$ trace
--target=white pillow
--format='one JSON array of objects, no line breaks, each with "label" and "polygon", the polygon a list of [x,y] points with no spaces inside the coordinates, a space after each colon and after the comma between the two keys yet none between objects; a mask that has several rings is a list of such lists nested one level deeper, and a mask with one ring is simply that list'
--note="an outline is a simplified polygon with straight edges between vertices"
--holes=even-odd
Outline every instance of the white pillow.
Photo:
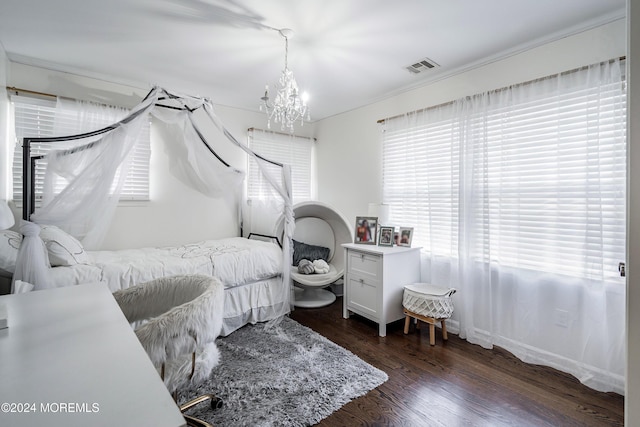
[{"label": "white pillow", "polygon": [[13,294],[24,293],[29,292],[33,290],[35,286],[34,285],[27,282],[24,282],[20,280],[16,280],[14,284]]},{"label": "white pillow", "polygon": [[22,235],[17,232],[9,230],[0,230],[0,268],[11,273],[15,273],[15,267],[18,251],[20,247],[22,239]]},{"label": "white pillow", "polygon": [[55,226],[51,225],[41,225],[40,236],[44,242],[48,252],[49,259],[51,266],[70,266],[78,264],[84,264],[88,263],[88,257],[81,243],[74,237]]}]

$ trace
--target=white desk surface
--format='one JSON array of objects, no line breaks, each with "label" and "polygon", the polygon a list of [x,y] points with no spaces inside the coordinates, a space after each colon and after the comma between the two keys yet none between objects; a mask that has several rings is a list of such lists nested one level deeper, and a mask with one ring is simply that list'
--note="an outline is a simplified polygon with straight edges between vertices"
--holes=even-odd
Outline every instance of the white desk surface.
[{"label": "white desk surface", "polygon": [[9,328],[0,330],[0,426],[119,426],[185,426],[183,417],[107,287],[103,285],[90,284],[12,295],[0,296],[0,305],[6,305]]}]

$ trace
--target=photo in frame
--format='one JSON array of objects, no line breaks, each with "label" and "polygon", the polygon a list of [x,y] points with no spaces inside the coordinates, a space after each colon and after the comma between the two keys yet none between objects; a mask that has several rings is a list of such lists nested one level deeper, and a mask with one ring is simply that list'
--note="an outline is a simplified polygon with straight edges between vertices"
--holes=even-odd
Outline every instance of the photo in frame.
[{"label": "photo in frame", "polygon": [[371,217],[357,216],[356,219],[356,224],[354,242],[361,244],[371,244],[375,245],[377,238],[377,227],[378,217]]},{"label": "photo in frame", "polygon": [[410,247],[413,235],[413,227],[400,227],[399,232],[399,241],[398,245],[403,246]]},{"label": "photo in frame", "polygon": [[394,242],[394,227],[390,226],[380,226],[380,230],[378,242],[378,246],[393,246]]}]

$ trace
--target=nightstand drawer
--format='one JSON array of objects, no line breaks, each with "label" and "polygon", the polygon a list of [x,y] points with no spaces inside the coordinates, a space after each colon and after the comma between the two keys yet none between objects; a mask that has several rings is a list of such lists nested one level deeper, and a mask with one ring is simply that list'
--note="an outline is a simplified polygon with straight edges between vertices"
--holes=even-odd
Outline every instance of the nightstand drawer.
[{"label": "nightstand drawer", "polygon": [[351,274],[355,274],[373,279],[378,278],[379,276],[380,261],[381,257],[376,255],[366,254],[362,252],[354,251],[348,251],[348,272]]},{"label": "nightstand drawer", "polygon": [[364,279],[353,276],[349,276],[347,285],[349,290],[347,303],[349,308],[361,314],[373,316],[377,318],[378,313],[377,302],[378,290],[376,285],[368,282]]}]

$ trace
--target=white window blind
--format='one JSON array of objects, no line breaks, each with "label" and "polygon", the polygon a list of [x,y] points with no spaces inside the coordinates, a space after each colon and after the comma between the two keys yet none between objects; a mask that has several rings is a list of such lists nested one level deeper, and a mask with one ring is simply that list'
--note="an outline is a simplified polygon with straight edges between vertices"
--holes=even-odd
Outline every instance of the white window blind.
[{"label": "white window blind", "polygon": [[[383,201],[391,205],[390,216],[395,225],[414,226],[414,243],[435,256],[457,258],[460,251],[467,251],[475,261],[561,274],[590,279],[609,279],[618,277],[617,264],[625,259],[626,113],[625,82],[566,75],[561,83],[542,81],[481,95],[405,116],[386,120],[383,133]],[[574,73],[589,73],[583,69]]]},{"label": "white window blind", "polygon": [[[314,139],[310,138],[254,129],[249,129],[248,144],[253,151],[269,160],[290,165],[292,177],[292,198],[294,203],[313,199],[314,193],[313,173],[314,169]],[[260,172],[255,162],[249,159],[247,167],[247,199],[263,199],[272,197],[273,193],[271,187]],[[274,176],[279,177],[281,172],[280,168],[274,165],[268,165],[268,169]]]},{"label": "white window blind", "polygon": [[421,125],[394,130],[386,129],[383,135],[383,201],[390,205],[390,221],[397,226],[414,226],[413,245],[422,246],[438,255],[452,257],[457,253],[457,243],[458,205],[459,161],[456,132],[451,118],[437,118]]},{"label": "white window blind", "polygon": [[[22,200],[23,167],[22,162],[22,137],[47,137],[72,135],[102,128],[120,120],[130,112],[126,109],[82,102],[78,104],[67,101],[63,110],[55,101],[14,95],[11,99],[15,125],[16,145],[13,161],[13,198],[19,205]],[[149,200],[150,125],[146,121],[132,153],[132,160],[127,179],[120,200]],[[41,201],[46,163],[40,160],[35,167],[35,193],[37,206]],[[56,143],[32,143],[31,148],[32,155],[45,155],[49,150],[68,148],[69,141]]]}]

